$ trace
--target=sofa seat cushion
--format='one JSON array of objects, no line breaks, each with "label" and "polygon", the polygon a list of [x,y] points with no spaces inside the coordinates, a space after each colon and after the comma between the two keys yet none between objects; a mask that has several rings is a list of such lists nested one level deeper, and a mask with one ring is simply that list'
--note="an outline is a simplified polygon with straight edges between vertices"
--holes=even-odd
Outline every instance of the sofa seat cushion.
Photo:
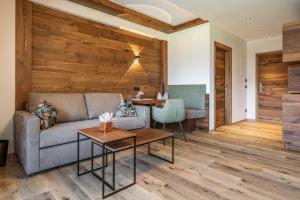
[{"label": "sofa seat cushion", "polygon": [[88,119],[95,119],[99,117],[99,114],[106,112],[114,113],[115,114],[118,109],[119,105],[121,102],[121,98],[122,98],[121,94],[115,93],[85,93],[84,96],[88,113]]},{"label": "sofa seat cushion", "polygon": [[206,116],[206,110],[194,109],[185,109],[185,118],[188,119],[192,119],[205,118]]},{"label": "sofa seat cushion", "polygon": [[[45,130],[41,131],[40,136],[40,148],[42,148],[61,144],[78,141],[77,140],[77,135],[78,129],[88,128],[93,127],[95,127],[99,125],[99,121],[100,120],[97,119],[93,120],[88,120],[73,122],[64,123],[56,124],[55,126]],[[81,135],[80,139],[84,139],[86,137],[82,136]]]},{"label": "sofa seat cushion", "polygon": [[136,129],[145,128],[146,124],[146,121],[144,117],[124,117],[122,118],[114,118],[113,121],[113,127],[126,130],[132,130]]},{"label": "sofa seat cushion", "polygon": [[61,123],[77,121],[82,120],[86,120],[88,119],[86,106],[83,94],[79,93],[30,93],[29,96],[29,112],[33,112],[37,107],[40,103],[41,99],[45,99],[49,105],[50,105],[56,108],[58,113],[57,114],[57,118],[56,123]]},{"label": "sofa seat cushion", "polygon": [[[99,119],[96,119],[92,120],[86,120],[82,121],[65,123],[57,124],[55,126],[48,129],[42,131],[40,135],[40,148],[43,148],[77,141],[77,135],[78,129],[81,129],[95,127],[99,126]],[[114,127],[126,130],[132,130],[136,129],[145,128],[146,124],[145,118],[143,117],[128,117],[124,118],[114,118],[113,121],[113,125]],[[86,137],[81,135],[79,139],[85,139]]]}]

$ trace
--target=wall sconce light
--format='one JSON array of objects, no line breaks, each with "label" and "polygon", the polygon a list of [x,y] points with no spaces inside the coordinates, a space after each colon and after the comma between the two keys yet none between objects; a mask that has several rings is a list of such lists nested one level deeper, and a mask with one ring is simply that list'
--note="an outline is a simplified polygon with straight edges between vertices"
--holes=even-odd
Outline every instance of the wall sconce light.
[{"label": "wall sconce light", "polygon": [[135,57],[135,61],[139,61],[141,57],[140,55],[136,55]]}]

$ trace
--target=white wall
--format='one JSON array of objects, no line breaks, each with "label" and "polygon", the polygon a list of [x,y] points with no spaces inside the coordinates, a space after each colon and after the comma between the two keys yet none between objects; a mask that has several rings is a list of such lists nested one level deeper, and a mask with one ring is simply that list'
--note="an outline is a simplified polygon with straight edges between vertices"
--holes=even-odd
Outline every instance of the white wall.
[{"label": "white wall", "polygon": [[219,28],[212,22],[175,33],[170,34],[168,44],[169,56],[168,65],[169,63],[168,84],[207,84],[207,91],[210,95],[210,129],[214,129],[214,58],[214,40],[232,48],[233,57],[232,62],[232,122],[236,122],[245,119],[246,115],[245,111],[246,107],[246,91],[245,87],[246,69],[246,42],[240,38]]},{"label": "white wall", "polygon": [[247,78],[248,82],[247,97],[247,110],[248,108],[247,117],[249,119],[255,119],[256,117],[256,54],[259,53],[282,50],[282,36],[275,36],[277,37],[272,37],[270,38],[251,41],[247,41]]},{"label": "white wall", "polygon": [[246,107],[246,91],[245,87],[246,69],[246,41],[230,33],[223,30],[218,27],[212,22],[211,25],[211,69],[211,81],[210,104],[210,127],[214,127],[214,67],[214,42],[216,41],[225,45],[232,48],[232,123],[246,119],[246,115],[245,111]]},{"label": "white wall", "polygon": [[207,84],[207,93],[211,92],[210,91],[210,24],[206,22],[206,24],[181,31],[174,33],[169,35],[168,46],[168,84]]},{"label": "white wall", "polygon": [[13,116],[15,108],[15,45],[15,0],[1,0],[0,7],[0,25],[1,29],[0,38],[0,92],[1,96],[0,105],[0,139],[6,139],[10,140],[9,152],[13,152]]}]

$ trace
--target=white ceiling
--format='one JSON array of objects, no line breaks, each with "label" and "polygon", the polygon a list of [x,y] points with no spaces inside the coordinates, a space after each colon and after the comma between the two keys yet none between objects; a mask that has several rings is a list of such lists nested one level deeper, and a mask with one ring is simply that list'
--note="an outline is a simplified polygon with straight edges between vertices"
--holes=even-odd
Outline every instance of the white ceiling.
[{"label": "white ceiling", "polygon": [[181,24],[182,23],[193,19],[197,17],[196,16],[190,12],[171,2],[167,0],[110,0],[118,4],[120,4],[127,7],[145,14],[152,17],[173,25]]},{"label": "white ceiling", "polygon": [[[128,7],[171,24],[176,25],[188,21],[197,17],[210,20],[223,29],[236,35],[246,40],[251,40],[279,35],[282,33],[282,24],[300,19],[300,0],[111,0],[114,2]],[[246,22],[245,18],[251,17],[251,22]]]}]

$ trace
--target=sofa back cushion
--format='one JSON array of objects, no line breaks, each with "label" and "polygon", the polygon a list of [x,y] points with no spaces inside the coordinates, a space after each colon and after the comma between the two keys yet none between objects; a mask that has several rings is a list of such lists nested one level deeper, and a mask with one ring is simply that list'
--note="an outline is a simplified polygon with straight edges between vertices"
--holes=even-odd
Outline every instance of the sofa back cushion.
[{"label": "sofa back cushion", "polygon": [[169,85],[167,86],[167,90],[170,99],[183,99],[184,101],[185,108],[192,109],[200,109],[205,110],[205,99],[206,89],[206,85]]},{"label": "sofa back cushion", "polygon": [[94,119],[99,117],[99,114],[106,112],[111,112],[115,114],[118,109],[122,97],[121,94],[115,93],[88,93],[84,94],[86,105],[88,113],[88,118],[90,119]]},{"label": "sofa back cushion", "polygon": [[85,103],[83,94],[79,93],[30,93],[29,96],[29,112],[33,112],[36,107],[40,104],[40,100],[43,99],[47,100],[48,104],[51,105],[57,109],[58,113],[56,122],[59,123],[70,122],[74,121],[85,120],[88,118],[87,113],[87,111]]}]

